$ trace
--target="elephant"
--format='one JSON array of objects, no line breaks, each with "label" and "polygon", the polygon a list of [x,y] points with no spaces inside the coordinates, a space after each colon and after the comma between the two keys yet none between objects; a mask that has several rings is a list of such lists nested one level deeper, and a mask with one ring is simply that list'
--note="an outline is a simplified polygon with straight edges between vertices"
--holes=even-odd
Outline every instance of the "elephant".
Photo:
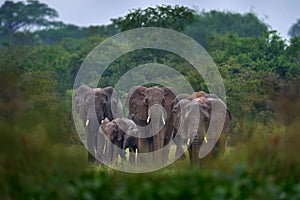
[{"label": "elephant", "polygon": [[[214,94],[209,94],[205,95],[206,100],[205,101],[208,106],[209,106],[210,110],[210,119],[209,123],[214,124],[214,123],[218,123],[218,124],[222,123],[221,111],[225,111],[225,119],[223,123],[223,126],[221,134],[211,154],[215,155],[215,156],[226,153],[225,152],[227,143],[229,135],[228,134],[230,127],[230,126],[232,119],[232,115],[230,111],[224,101],[216,95]],[[212,106],[217,112],[217,113],[213,119],[212,116],[211,112]]]},{"label": "elephant", "polygon": [[129,149],[129,159],[130,163],[135,164],[136,164],[136,153],[138,150],[138,138],[137,133],[138,135],[138,129],[136,135],[137,136],[131,136],[133,135],[126,134],[124,138],[123,149],[124,150]]},{"label": "elephant", "polygon": [[[186,94],[180,94],[176,96],[176,97],[172,102],[170,115],[169,116],[169,122],[166,133],[164,141],[164,145],[168,145],[172,139],[176,146],[176,148],[175,157],[178,158],[182,159],[186,159],[182,146],[181,147],[182,143],[187,143],[179,136],[177,136],[177,133],[178,129],[177,125],[179,125],[179,121],[177,117],[180,114],[178,108],[174,108],[180,100],[186,99],[187,100],[191,100],[196,97],[192,96],[194,95]],[[166,160],[167,162],[170,149],[168,148],[171,146],[168,146],[165,152],[164,159],[165,162]]]},{"label": "elephant", "polygon": [[[219,151],[220,152],[224,152],[227,139],[227,131],[228,131],[231,119],[231,114],[226,105],[222,100],[215,95],[209,94],[204,94],[206,95],[196,98],[190,98],[186,95],[185,97],[173,102],[172,110],[170,116],[169,125],[168,130],[169,138],[174,138],[175,142],[175,138],[190,139],[191,142],[188,149],[190,161],[192,163],[199,163],[199,154],[200,148],[203,142],[207,143],[208,137],[206,134],[209,124],[222,123],[222,117],[225,116],[225,120],[223,126],[222,132],[220,137],[213,152]],[[177,158],[180,154],[184,154],[183,153],[182,147],[177,145],[176,154]],[[214,110],[216,114],[212,115],[212,107]],[[209,137],[210,140],[215,138]]]},{"label": "elephant", "polygon": [[160,153],[155,152],[163,147],[166,130],[168,124],[168,120],[171,109],[172,102],[176,96],[176,92],[172,88],[164,87],[160,88],[156,86],[155,87],[133,86],[128,94],[126,102],[126,106],[129,111],[129,115],[135,121],[138,126],[139,137],[138,144],[139,153],[145,153],[154,152],[147,158],[140,156],[138,157],[139,163],[147,162],[149,161],[153,162],[153,157],[155,162],[160,162],[162,161]]},{"label": "elephant", "polygon": [[107,140],[109,140],[107,143],[107,148],[106,155],[108,159],[109,163],[110,162],[117,159],[119,154],[120,156],[122,161],[126,161],[125,153],[125,149],[129,147],[129,160],[133,165],[135,162],[135,152],[137,149],[137,137],[138,130],[136,125],[133,121],[126,118],[117,118],[111,121],[109,121],[106,117],[101,124],[99,129],[99,133],[105,135]]},{"label": "elephant", "polygon": [[[123,111],[123,107],[119,99],[117,94],[111,86],[103,88],[91,88],[85,85],[81,85],[76,91],[74,97],[74,109],[78,114],[83,123],[86,133],[86,137],[88,152],[88,162],[95,163],[96,151],[98,156],[100,157],[96,159],[105,159],[104,156],[105,140],[103,135],[99,135],[98,132],[100,122],[106,118],[111,120],[122,115]],[[99,144],[98,141],[102,141]]]}]

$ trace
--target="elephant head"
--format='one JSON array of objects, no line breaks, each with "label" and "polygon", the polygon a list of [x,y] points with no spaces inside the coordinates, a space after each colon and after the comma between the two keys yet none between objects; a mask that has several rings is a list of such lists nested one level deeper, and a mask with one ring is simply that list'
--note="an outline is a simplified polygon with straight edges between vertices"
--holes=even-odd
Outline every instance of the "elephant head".
[{"label": "elephant head", "polygon": [[102,132],[107,138],[107,139],[111,141],[111,142],[120,141],[122,140],[123,134],[121,130],[119,129],[117,124],[115,120],[109,121],[106,117],[105,120],[103,120],[100,126]]},{"label": "elephant head", "polygon": [[[175,93],[171,89],[167,88],[152,87],[148,88],[141,86],[135,86],[137,87],[133,87],[129,93],[126,103],[126,105],[129,109],[129,113],[134,115],[135,119],[142,124],[143,124],[143,122],[149,123],[151,119],[151,114],[152,108],[155,109],[154,107],[157,106],[166,110],[166,114],[170,112],[172,102],[175,97]],[[166,118],[166,116],[164,116],[164,121]]]},{"label": "elephant head", "polygon": [[158,132],[166,124],[167,116],[171,110],[171,106],[172,102],[175,97],[175,92],[168,88],[162,88],[154,87],[148,88],[141,86],[132,88],[126,103],[129,110],[129,113],[133,115],[138,125],[144,126],[148,124],[152,121],[152,130]]},{"label": "elephant head", "polygon": [[[148,88],[141,86],[136,86],[138,87],[133,87],[129,93],[126,104],[129,110],[129,114],[134,116],[136,122],[139,126],[139,137],[143,137],[139,140],[139,148],[141,152],[148,152],[153,150],[155,151],[162,148],[164,139],[165,130],[164,130],[167,124],[168,116],[171,110],[171,105],[173,100],[176,96],[174,91],[169,88],[163,87],[165,88],[153,87]],[[150,138],[153,136],[153,140],[148,140],[148,142],[144,142],[143,138]],[[144,129],[143,126],[147,126]],[[144,149],[145,146],[149,146]]]},{"label": "elephant head", "polygon": [[178,132],[177,134],[183,138],[188,138],[192,139],[189,148],[189,152],[190,160],[192,163],[199,159],[200,147],[206,153],[212,150],[217,142],[217,148],[221,149],[224,153],[224,145],[226,141],[227,136],[226,132],[228,131],[231,119],[231,115],[225,103],[219,98],[215,95],[208,94],[197,98],[184,98],[176,102],[173,106],[172,111],[170,117],[170,125]]},{"label": "elephant head", "polygon": [[74,108],[77,113],[79,113],[81,119],[82,119],[85,126],[89,126],[90,121],[95,117],[100,124],[103,119],[107,118],[111,121],[113,118],[122,117],[123,108],[118,96],[112,87],[100,88],[90,88],[85,85],[81,85],[76,91],[74,97]]},{"label": "elephant head", "polygon": [[174,115],[174,119],[173,124],[176,128],[178,130],[178,134],[184,139],[191,138],[195,137],[197,135],[201,136],[203,138],[205,133],[204,132],[210,118],[210,110],[208,105],[185,99],[183,99],[178,102],[174,107],[172,111],[172,115]]}]

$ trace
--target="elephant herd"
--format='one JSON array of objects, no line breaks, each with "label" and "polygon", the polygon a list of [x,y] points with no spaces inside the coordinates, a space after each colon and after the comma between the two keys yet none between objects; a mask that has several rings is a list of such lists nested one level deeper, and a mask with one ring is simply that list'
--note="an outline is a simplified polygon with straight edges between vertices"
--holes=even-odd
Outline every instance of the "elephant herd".
[{"label": "elephant herd", "polygon": [[[85,128],[89,162],[96,162],[96,159],[107,162],[117,161],[120,156],[122,162],[128,160],[132,164],[152,162],[167,162],[169,158],[171,144],[175,143],[176,147],[175,158],[185,158],[184,150],[181,145],[185,143],[188,147],[189,159],[191,163],[199,162],[199,152],[202,145],[208,143],[212,140],[218,141],[213,151],[224,152],[228,134],[227,133],[231,120],[231,114],[223,100],[214,94],[207,94],[202,91],[191,94],[178,94],[174,89],[166,87],[152,87],[136,86],[132,87],[128,94],[125,104],[128,110],[128,115],[125,119],[123,116],[123,107],[119,98],[113,87],[99,88],[91,88],[85,85],[81,85],[76,91],[74,97],[74,109],[79,115]],[[215,125],[221,127],[222,135],[207,135],[209,127]],[[129,148],[129,152],[124,150]]]}]

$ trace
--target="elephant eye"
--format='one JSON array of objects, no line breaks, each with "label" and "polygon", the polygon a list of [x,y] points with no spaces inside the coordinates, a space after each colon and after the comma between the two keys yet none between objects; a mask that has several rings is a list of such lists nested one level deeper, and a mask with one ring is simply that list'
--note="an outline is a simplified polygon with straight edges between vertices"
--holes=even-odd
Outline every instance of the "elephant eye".
[{"label": "elephant eye", "polygon": [[148,105],[149,101],[146,97],[144,100],[144,104]]}]

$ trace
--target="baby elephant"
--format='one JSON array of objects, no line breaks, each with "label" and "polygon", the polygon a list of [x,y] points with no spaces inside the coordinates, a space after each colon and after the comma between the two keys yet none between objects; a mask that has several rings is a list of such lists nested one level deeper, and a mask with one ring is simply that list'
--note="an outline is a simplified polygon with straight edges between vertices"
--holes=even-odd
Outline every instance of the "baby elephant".
[{"label": "baby elephant", "polygon": [[126,160],[125,153],[125,149],[129,147],[129,160],[131,163],[135,163],[135,152],[137,149],[137,138],[134,136],[137,136],[138,130],[135,123],[133,121],[126,118],[117,118],[111,121],[110,121],[106,118],[107,119],[103,120],[101,124],[99,129],[99,133],[105,135],[107,140],[108,140],[106,148],[106,156],[110,162],[118,159],[118,155],[120,155],[122,161]]}]

